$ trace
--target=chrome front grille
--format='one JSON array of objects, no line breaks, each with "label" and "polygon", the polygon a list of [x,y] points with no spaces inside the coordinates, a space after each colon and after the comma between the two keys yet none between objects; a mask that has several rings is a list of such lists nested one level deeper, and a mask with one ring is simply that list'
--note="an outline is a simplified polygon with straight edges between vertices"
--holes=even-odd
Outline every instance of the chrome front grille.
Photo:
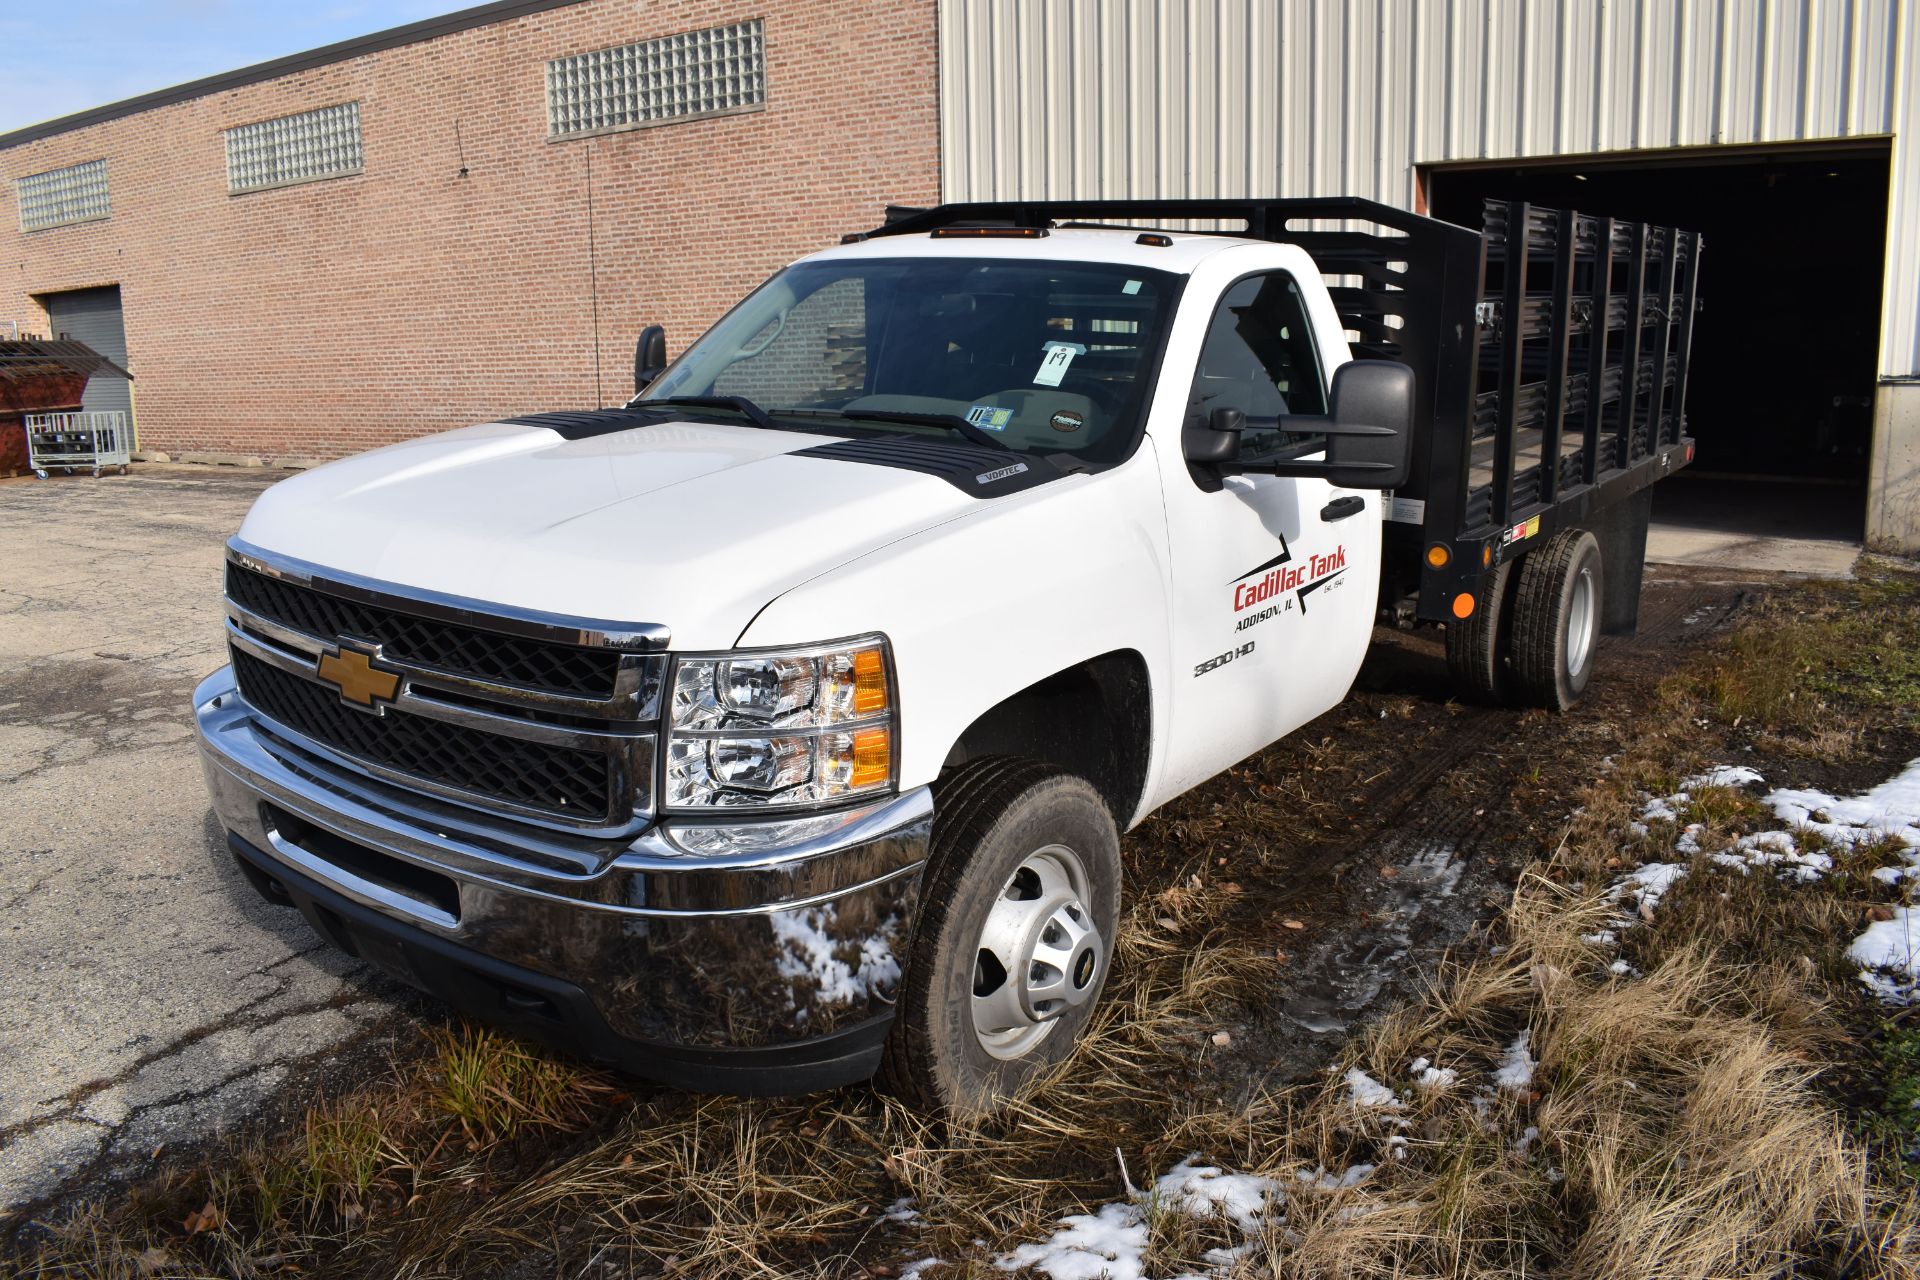
[{"label": "chrome front grille", "polygon": [[[383,781],[552,826],[599,831],[633,828],[650,813],[665,632],[661,628],[502,610],[461,598],[409,591],[269,555],[235,541],[228,554],[227,634],[240,695],[266,726],[293,745]],[[322,675],[345,647],[365,653],[384,676],[398,677],[393,696],[366,705],[350,702]]]},{"label": "chrome front grille", "polygon": [[375,639],[392,659],[530,690],[586,698],[612,698],[622,654],[614,650],[592,649],[497,633],[423,617],[365,602],[327,594],[232,563],[227,564],[227,598],[245,611],[314,636]]}]

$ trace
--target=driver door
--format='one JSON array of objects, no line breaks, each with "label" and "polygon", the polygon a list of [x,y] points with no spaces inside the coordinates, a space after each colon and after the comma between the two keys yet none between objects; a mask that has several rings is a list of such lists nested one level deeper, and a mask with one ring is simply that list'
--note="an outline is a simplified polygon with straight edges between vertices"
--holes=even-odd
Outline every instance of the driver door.
[{"label": "driver door", "polygon": [[[1336,489],[1323,479],[1227,473],[1170,465],[1164,469],[1175,604],[1173,749],[1168,758],[1180,772],[1175,788],[1189,787],[1285,735],[1339,701],[1350,684],[1371,631],[1380,530],[1378,496]],[[1242,458],[1295,458],[1323,453],[1325,438],[1282,433],[1284,415],[1326,413],[1328,375],[1300,287],[1288,271],[1249,274],[1228,285],[1214,308],[1188,397],[1188,421],[1205,422],[1215,408],[1238,408],[1248,416]]]}]

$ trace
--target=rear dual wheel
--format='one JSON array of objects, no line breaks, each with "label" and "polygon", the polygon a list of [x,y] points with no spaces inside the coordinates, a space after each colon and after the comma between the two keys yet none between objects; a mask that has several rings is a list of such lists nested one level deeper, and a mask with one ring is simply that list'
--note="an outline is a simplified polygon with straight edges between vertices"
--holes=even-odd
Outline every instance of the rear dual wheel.
[{"label": "rear dual wheel", "polygon": [[1592,678],[1602,615],[1602,561],[1598,541],[1590,531],[1569,530],[1556,534],[1516,562],[1497,566],[1485,578],[1472,615],[1447,627],[1448,665],[1460,692],[1479,701],[1566,711],[1579,702]]},{"label": "rear dual wheel", "polygon": [[903,980],[900,1002],[879,1076],[883,1086],[925,1110],[970,1115],[987,1114],[1036,1074],[1064,1058],[1088,1022],[1105,981],[1119,908],[1120,872],[1118,832],[1102,798],[1088,782],[1036,761],[994,757],[967,763],[942,780],[936,791],[936,809],[921,908]]}]

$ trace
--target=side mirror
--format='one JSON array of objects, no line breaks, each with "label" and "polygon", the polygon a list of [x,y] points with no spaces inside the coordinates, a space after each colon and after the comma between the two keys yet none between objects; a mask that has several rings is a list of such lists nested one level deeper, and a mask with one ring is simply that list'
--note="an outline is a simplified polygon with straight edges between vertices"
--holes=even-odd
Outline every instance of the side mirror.
[{"label": "side mirror", "polygon": [[634,387],[636,394],[642,391],[663,372],[667,364],[665,331],[663,326],[655,324],[646,326],[640,333],[636,344],[634,362]]},{"label": "side mirror", "polygon": [[1326,479],[1336,487],[1390,490],[1402,485],[1409,479],[1415,406],[1415,375],[1410,366],[1394,361],[1355,359],[1337,369],[1332,381]]},{"label": "side mirror", "polygon": [[1326,439],[1326,460],[1240,461],[1234,466],[1249,473],[1323,478],[1336,487],[1389,490],[1402,486],[1410,476],[1415,404],[1415,376],[1410,366],[1389,360],[1354,360],[1343,365],[1333,374],[1330,415],[1289,415],[1278,420],[1282,431],[1298,435],[1322,434]]},{"label": "side mirror", "polygon": [[1183,453],[1190,464],[1218,466],[1230,465],[1238,459],[1246,418],[1242,409],[1221,407],[1213,409],[1205,425],[1191,421],[1183,428]]}]

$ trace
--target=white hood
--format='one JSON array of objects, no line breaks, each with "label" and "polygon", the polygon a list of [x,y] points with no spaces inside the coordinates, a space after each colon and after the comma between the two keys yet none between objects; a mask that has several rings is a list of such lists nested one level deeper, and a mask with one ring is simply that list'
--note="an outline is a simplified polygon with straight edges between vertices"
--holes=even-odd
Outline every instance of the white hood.
[{"label": "white hood", "polygon": [[256,502],[239,532],[242,540],[266,550],[381,581],[511,606],[628,623],[657,623],[669,627],[676,650],[730,647],[757,611],[788,589],[880,546],[988,505],[931,476],[879,466],[786,455],[828,440],[821,435],[678,421],[569,441],[547,428],[494,423],[417,439],[316,468],[272,487]]}]

